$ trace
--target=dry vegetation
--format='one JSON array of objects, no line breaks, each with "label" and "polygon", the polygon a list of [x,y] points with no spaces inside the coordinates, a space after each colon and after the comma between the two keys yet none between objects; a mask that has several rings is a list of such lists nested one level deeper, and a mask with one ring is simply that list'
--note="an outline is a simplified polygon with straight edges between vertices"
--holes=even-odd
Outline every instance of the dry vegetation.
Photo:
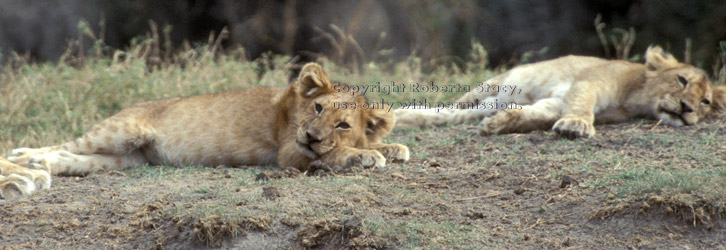
[{"label": "dry vegetation", "polygon": [[[409,145],[413,154],[411,162],[342,175],[306,176],[296,171],[272,166],[238,166],[230,168],[147,166],[80,177],[57,177],[52,188],[24,198],[0,201],[0,246],[34,249],[83,248],[194,248],[227,246],[245,249],[356,248],[430,249],[535,248],[676,248],[725,248],[726,226],[722,218],[726,204],[726,134],[723,118],[684,128],[662,127],[647,121],[597,127],[601,135],[589,140],[560,140],[550,132],[482,137],[468,132],[467,125],[423,130],[397,130],[388,140]],[[299,62],[294,58],[270,55],[250,62],[241,50],[219,53],[219,39],[210,38],[209,45],[168,55],[158,37],[150,37],[123,51],[111,53],[96,43],[97,56],[82,56],[72,51],[58,63],[29,64],[16,57],[0,73],[0,155],[7,156],[11,148],[57,144],[80,135],[93,124],[127,106],[140,101],[262,86],[286,86]],[[474,43],[472,53],[463,67],[442,67],[424,73],[420,59],[413,56],[402,62],[363,64],[364,73],[354,73],[321,58],[332,79],[354,85],[389,81],[476,84],[498,73],[486,69],[486,50]],[[426,97],[430,100],[451,100],[459,94],[429,94],[398,93],[368,98],[395,101]]]}]

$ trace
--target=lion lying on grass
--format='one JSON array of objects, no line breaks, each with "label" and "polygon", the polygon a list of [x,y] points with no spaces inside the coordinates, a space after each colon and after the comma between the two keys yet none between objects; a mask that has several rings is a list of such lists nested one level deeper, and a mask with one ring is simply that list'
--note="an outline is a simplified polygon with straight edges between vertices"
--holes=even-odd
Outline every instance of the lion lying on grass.
[{"label": "lion lying on grass", "polygon": [[353,167],[380,167],[385,165],[386,159],[406,162],[409,158],[409,150],[405,145],[381,143],[381,139],[390,132],[395,122],[393,114],[385,111],[385,107],[373,109],[336,109],[333,104],[341,102],[362,104],[366,102],[365,97],[336,92],[319,64],[309,63],[303,67],[297,81],[285,88],[258,88],[182,98],[177,98],[141,103],[125,109],[96,125],[87,133],[81,137],[61,145],[36,149],[23,148],[13,150],[9,162],[0,158],[0,195],[5,198],[30,194],[36,190],[49,188],[51,183],[50,173],[57,175],[82,175],[101,170],[110,170],[146,164],[199,165],[212,166],[263,165],[276,163],[280,166],[307,170],[313,165],[337,169]]},{"label": "lion lying on grass", "polygon": [[461,109],[452,109],[437,111],[430,109],[395,109],[396,127],[423,127],[432,125],[459,124],[472,120],[483,120],[478,128],[482,134],[522,133],[537,130],[552,129],[564,137],[592,137],[596,132],[593,124],[623,122],[637,117],[659,120],[664,124],[678,126],[695,124],[707,115],[722,112],[726,103],[726,86],[713,86],[704,72],[698,68],[678,62],[674,57],[656,46],[648,49],[645,55],[646,63],[641,64],[618,60],[608,60],[592,57],[570,56],[516,67],[479,85],[456,102]]}]

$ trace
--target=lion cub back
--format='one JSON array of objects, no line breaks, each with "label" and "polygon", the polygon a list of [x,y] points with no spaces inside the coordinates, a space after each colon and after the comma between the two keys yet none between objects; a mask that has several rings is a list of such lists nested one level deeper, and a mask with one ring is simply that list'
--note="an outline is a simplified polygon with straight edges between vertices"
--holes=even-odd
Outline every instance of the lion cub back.
[{"label": "lion cub back", "polygon": [[143,137],[138,139],[148,143],[140,148],[152,164],[189,164],[212,165],[269,164],[275,162],[277,146],[274,133],[275,111],[272,101],[283,88],[257,88],[251,89],[141,103],[124,110],[98,126],[119,126],[128,130],[140,130]]}]

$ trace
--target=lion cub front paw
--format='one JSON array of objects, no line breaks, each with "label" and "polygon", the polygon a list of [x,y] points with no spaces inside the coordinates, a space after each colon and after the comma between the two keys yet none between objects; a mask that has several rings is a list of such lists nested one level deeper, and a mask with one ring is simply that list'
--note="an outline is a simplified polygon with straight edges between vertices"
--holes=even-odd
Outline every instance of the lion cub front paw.
[{"label": "lion cub front paw", "polygon": [[375,150],[380,152],[387,159],[391,160],[391,162],[404,162],[410,160],[410,151],[407,146],[400,144],[395,143],[391,144],[387,144],[380,147],[376,147]]},{"label": "lion cub front paw", "polygon": [[588,122],[583,119],[579,118],[562,118],[557,121],[554,125],[552,129],[560,135],[571,139],[583,137],[592,137],[595,133],[595,129],[592,123]]},{"label": "lion cub front paw", "polygon": [[384,167],[387,159],[379,152],[375,150],[361,149],[350,149],[345,151],[332,152],[322,157],[321,162],[337,172],[343,172],[350,169],[358,167],[366,168],[377,167]]},{"label": "lion cub front paw", "polygon": [[360,150],[360,151],[352,153],[347,157],[343,166],[344,168],[355,166],[360,166],[365,168],[376,167],[381,167],[385,166],[386,160],[384,156],[379,152],[375,150]]}]

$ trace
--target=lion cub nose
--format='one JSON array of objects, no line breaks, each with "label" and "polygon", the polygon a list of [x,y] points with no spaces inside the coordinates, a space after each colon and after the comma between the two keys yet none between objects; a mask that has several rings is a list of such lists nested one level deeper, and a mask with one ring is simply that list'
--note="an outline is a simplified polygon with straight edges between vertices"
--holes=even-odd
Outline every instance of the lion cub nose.
[{"label": "lion cub nose", "polygon": [[680,102],[682,110],[682,114],[683,113],[693,112],[694,110],[690,105],[685,102],[686,101],[681,100]]},{"label": "lion cub nose", "polygon": [[316,142],[320,142],[321,140],[315,136],[310,133],[311,132],[306,132],[306,136],[307,138],[308,144],[311,144]]}]

